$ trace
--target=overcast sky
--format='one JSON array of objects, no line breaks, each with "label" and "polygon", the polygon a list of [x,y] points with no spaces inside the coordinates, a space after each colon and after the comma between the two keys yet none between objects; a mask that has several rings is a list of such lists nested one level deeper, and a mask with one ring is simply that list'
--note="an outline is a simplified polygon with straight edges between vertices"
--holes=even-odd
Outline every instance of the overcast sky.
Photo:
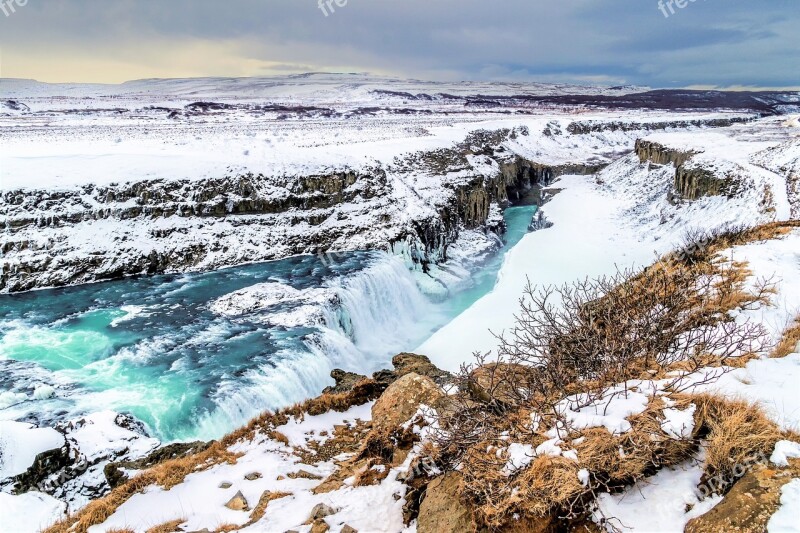
[{"label": "overcast sky", "polygon": [[54,81],[113,82],[152,77],[235,76],[271,75],[311,71],[366,72],[439,80],[477,79],[650,85],[656,87],[717,86],[800,87],[800,0],[678,0],[688,5],[662,11],[657,0],[347,0],[345,7],[321,10],[317,0],[0,0],[16,9],[7,16],[0,10],[0,76]]}]

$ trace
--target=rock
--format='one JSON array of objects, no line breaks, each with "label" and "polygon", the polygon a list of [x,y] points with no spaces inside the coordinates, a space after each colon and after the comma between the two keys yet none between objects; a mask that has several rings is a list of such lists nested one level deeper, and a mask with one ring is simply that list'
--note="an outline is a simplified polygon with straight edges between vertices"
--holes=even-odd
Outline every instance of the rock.
[{"label": "rock", "polygon": [[128,476],[124,471],[137,470],[143,470],[151,468],[166,461],[192,455],[204,451],[213,443],[196,441],[191,443],[176,443],[158,448],[143,458],[133,461],[129,461],[113,462],[106,465],[103,472],[108,483],[111,488],[115,488],[128,480]]},{"label": "rock", "polygon": [[[471,374],[472,381],[468,385],[470,396],[476,401],[483,403],[489,403],[493,402],[500,407],[518,404],[519,396],[511,383],[523,383],[532,376],[525,376],[536,371],[532,368],[523,366],[497,363],[491,363],[474,369]],[[490,395],[488,391],[493,391]]]},{"label": "rock", "polygon": [[724,499],[709,512],[689,522],[686,527],[686,533],[698,533],[732,531],[743,533],[760,533],[767,530],[767,523],[780,506],[781,488],[796,476],[800,476],[800,462],[796,462],[794,469],[781,471],[763,467],[749,472],[736,482]]},{"label": "rock", "polygon": [[258,472],[252,472],[244,476],[244,479],[248,481],[254,481],[261,478],[262,474]]},{"label": "rock", "polygon": [[225,504],[225,507],[235,511],[248,511],[249,507],[248,503],[243,494],[239,491],[238,493]]},{"label": "rock", "polygon": [[397,380],[398,376],[394,371],[388,370],[381,370],[372,374],[372,379],[381,386],[383,390],[384,390],[395,381]]},{"label": "rock", "polygon": [[422,404],[432,405],[445,395],[431,378],[414,373],[405,375],[392,384],[381,396],[372,407],[373,431],[391,431],[412,418]]},{"label": "rock", "polygon": [[420,375],[429,377],[438,383],[450,377],[450,374],[433,365],[428,357],[421,355],[409,353],[401,353],[392,358],[392,363],[395,369],[395,373],[398,378],[411,373],[415,373]]},{"label": "rock", "polygon": [[232,487],[232,483],[228,482],[222,482],[218,487],[221,489],[228,489]]},{"label": "rock", "polygon": [[324,520],[320,519],[315,521],[310,529],[310,533],[324,533],[330,530],[329,526]]},{"label": "rock", "polygon": [[291,479],[299,479],[316,480],[320,480],[324,477],[309,472],[304,470],[299,471],[294,473],[289,473],[288,476]]},{"label": "rock", "polygon": [[346,524],[342,527],[341,532],[342,533],[359,533],[358,530],[357,530]]},{"label": "rock", "polygon": [[322,393],[342,393],[351,391],[357,383],[367,378],[366,376],[338,369],[334,369],[330,375],[336,382],[335,386],[325,388]]},{"label": "rock", "polygon": [[472,521],[470,509],[460,500],[461,488],[461,475],[456,472],[451,472],[433,480],[428,486],[424,499],[420,506],[417,527],[418,533],[462,533],[476,530]]},{"label": "rock", "polygon": [[318,503],[312,510],[309,516],[309,521],[315,521],[320,520],[328,516],[335,514],[337,511],[331,507],[322,503]]}]

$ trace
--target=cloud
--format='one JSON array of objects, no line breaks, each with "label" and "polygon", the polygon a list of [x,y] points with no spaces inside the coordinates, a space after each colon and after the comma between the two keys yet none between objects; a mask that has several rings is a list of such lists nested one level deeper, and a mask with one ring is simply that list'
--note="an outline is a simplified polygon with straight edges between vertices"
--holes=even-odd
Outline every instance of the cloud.
[{"label": "cloud", "polygon": [[565,2],[534,0],[505,0],[501,2],[454,0],[349,0],[326,17],[313,0],[30,0],[11,17],[0,17],[0,46],[4,55],[0,75],[57,81],[117,81],[139,77],[217,75],[232,76],[309,71],[363,71],[435,79],[482,79],[632,83],[659,86],[716,85],[800,85],[796,30],[800,17],[794,0],[774,0],[762,3],[740,0],[699,0],[666,19],[659,10],[657,0],[572,0]]}]

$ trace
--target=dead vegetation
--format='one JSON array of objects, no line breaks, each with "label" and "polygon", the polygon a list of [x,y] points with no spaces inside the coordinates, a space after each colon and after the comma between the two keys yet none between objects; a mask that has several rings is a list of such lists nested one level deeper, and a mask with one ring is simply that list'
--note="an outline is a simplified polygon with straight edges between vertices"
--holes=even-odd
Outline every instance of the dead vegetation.
[{"label": "dead vegetation", "polygon": [[123,504],[134,495],[152,486],[159,486],[167,490],[183,482],[186,476],[191,473],[204,470],[218,464],[236,462],[238,456],[228,450],[232,445],[247,440],[252,440],[259,432],[281,442],[287,442],[286,437],[276,432],[275,428],[287,423],[291,417],[301,418],[308,415],[318,415],[332,410],[342,412],[376,398],[381,392],[380,386],[373,380],[363,379],[349,392],[323,395],[275,413],[267,412],[252,421],[246,426],[213,443],[205,450],[197,454],[167,461],[145,471],[114,489],[105,497],[91,502],[79,512],[60,521],[47,529],[44,533],[86,533],[91,526],[103,523]]},{"label": "dead vegetation", "polygon": [[690,400],[698,407],[695,413],[696,427],[696,437],[703,439],[706,456],[706,467],[704,480],[716,479],[715,488],[716,492],[725,492],[735,480],[742,476],[736,471],[743,465],[748,465],[756,461],[764,463],[777,442],[788,437],[764,413],[762,409],[744,400],[728,400],[712,395],[695,395]]},{"label": "dead vegetation", "polygon": [[185,519],[177,519],[151,528],[146,531],[146,533],[174,533],[179,530],[179,526],[185,522]]},{"label": "dead vegetation", "polygon": [[[439,418],[440,431],[436,437],[436,461],[447,469],[458,468],[464,478],[464,497],[474,511],[476,525],[499,530],[511,524],[512,518],[583,520],[589,515],[596,493],[618,491],[664,467],[684,462],[696,455],[702,438],[708,440],[708,477],[729,476],[734,465],[755,453],[767,453],[781,437],[781,431],[755,406],[703,396],[693,397],[680,395],[687,383],[700,384],[770,349],[767,331],[760,323],[733,319],[732,310],[754,310],[768,303],[774,289],[769,279],[753,282],[746,264],[727,261],[717,253],[731,246],[782,235],[800,224],[787,223],[694,236],[684,249],[639,272],[622,271],[614,275],[536,291],[529,285],[522,300],[515,328],[508,337],[499,337],[498,363],[486,364],[485,356],[476,353],[477,365],[465,366],[458,377],[459,394],[451,399],[456,404]],[[644,412],[628,418],[631,430],[612,435],[606,428],[572,429],[564,415],[564,398],[570,396],[570,409],[608,404],[615,395],[623,395],[640,380],[665,379],[676,410],[696,405],[696,428],[691,437],[674,438],[662,429],[664,402],[654,395]],[[535,453],[522,469],[509,471],[509,443],[524,443],[534,449],[552,437],[543,433],[557,427],[562,449],[577,451],[577,458]],[[709,375],[699,371],[713,366],[720,370]]]},{"label": "dead vegetation", "polygon": [[774,358],[782,358],[787,356],[792,353],[796,352],[800,343],[800,316],[795,319],[791,325],[787,327],[782,336],[781,340],[775,348],[771,355]]}]

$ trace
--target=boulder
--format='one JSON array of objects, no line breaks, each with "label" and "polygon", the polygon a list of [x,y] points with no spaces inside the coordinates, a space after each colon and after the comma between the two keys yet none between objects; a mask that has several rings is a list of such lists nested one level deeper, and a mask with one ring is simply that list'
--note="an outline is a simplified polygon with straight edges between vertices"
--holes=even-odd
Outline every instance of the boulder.
[{"label": "boulder", "polygon": [[451,377],[451,375],[432,364],[428,357],[421,355],[409,353],[401,353],[392,358],[392,363],[395,369],[395,373],[398,378],[411,373],[415,373],[420,375],[429,377],[438,383],[441,383]]},{"label": "boulder", "polygon": [[243,494],[239,491],[238,493],[225,504],[225,507],[235,511],[245,511],[249,510],[249,506],[247,501]]},{"label": "boulder", "polygon": [[328,387],[323,390],[323,393],[342,393],[349,392],[361,381],[366,379],[366,376],[338,369],[334,369],[329,375],[335,380],[336,384],[332,387]]},{"label": "boulder", "polygon": [[733,531],[744,533],[760,533],[767,530],[767,524],[780,505],[781,490],[787,483],[800,474],[800,461],[793,463],[793,468],[786,470],[776,470],[765,466],[749,472],[736,482],[724,499],[709,512],[689,522],[686,527],[686,533],[699,533]]},{"label": "boulder", "polygon": [[335,514],[337,511],[331,507],[322,503],[318,503],[312,510],[309,516],[309,521],[315,521],[323,519],[328,516]]},{"label": "boulder", "polygon": [[391,431],[408,421],[413,417],[421,405],[432,405],[445,395],[431,378],[414,373],[410,373],[405,375],[392,384],[380,397],[372,407],[373,430]]},{"label": "boulder", "polygon": [[453,471],[431,481],[427,488],[425,496],[420,506],[417,524],[417,533],[462,533],[475,531],[470,510],[460,499],[461,491],[461,474]]}]

